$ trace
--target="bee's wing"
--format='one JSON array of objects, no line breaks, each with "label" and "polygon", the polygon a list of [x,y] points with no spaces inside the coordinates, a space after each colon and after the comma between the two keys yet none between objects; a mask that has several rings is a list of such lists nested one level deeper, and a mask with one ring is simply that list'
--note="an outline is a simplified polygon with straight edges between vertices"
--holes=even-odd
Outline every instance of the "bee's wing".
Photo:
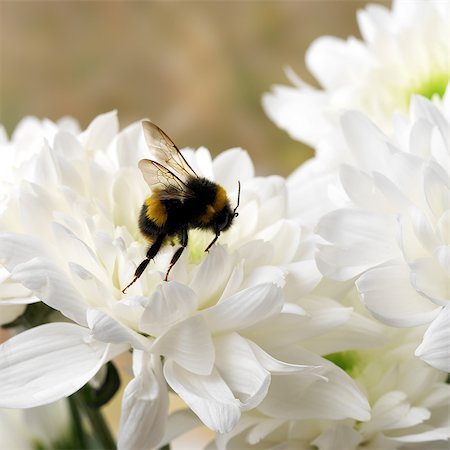
[{"label": "bee's wing", "polygon": [[191,177],[199,177],[187,162],[177,147],[164,131],[150,121],[145,119],[142,123],[144,134],[147,144],[152,151],[152,152],[161,163],[172,169],[179,178],[184,181]]},{"label": "bee's wing", "polygon": [[183,181],[168,169],[155,161],[144,159],[139,161],[138,165],[143,174],[145,180],[153,192],[157,192],[160,199],[175,199],[182,200],[193,197],[193,194]]}]

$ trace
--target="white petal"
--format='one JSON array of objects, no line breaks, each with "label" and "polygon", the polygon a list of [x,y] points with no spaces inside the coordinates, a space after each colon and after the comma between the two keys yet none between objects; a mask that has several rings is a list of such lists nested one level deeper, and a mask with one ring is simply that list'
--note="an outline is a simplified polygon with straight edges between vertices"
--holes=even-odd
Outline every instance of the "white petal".
[{"label": "white petal", "polygon": [[367,399],[356,384],[344,371],[316,355],[304,351],[297,347],[294,354],[290,348],[281,349],[275,357],[292,362],[325,367],[327,369],[323,373],[327,380],[319,379],[316,374],[306,371],[294,374],[273,375],[271,384],[268,394],[259,407],[260,411],[269,416],[288,419],[307,420],[313,419],[338,420],[350,418],[366,422],[370,417],[370,407]]},{"label": "white petal", "polygon": [[75,289],[66,274],[58,267],[47,259],[37,257],[27,262],[16,266],[12,272],[12,278],[20,282],[29,289],[40,299],[48,305],[58,310],[66,316],[71,319],[82,325],[87,325],[86,314],[87,306],[84,300]]},{"label": "white petal", "polygon": [[[194,428],[198,427],[202,424],[198,417],[192,413],[192,411],[184,409],[186,410],[179,410],[172,413],[170,415],[167,422],[166,432],[163,439],[159,444],[160,448],[171,443],[178,437],[188,432]],[[174,449],[177,446],[173,445]]]},{"label": "white petal", "polygon": [[125,389],[123,397],[118,444],[118,450],[131,450],[156,447],[160,442],[164,435],[168,412],[169,400],[166,384],[162,375],[161,362],[153,360],[153,369],[146,359],[141,368],[141,371],[129,383]]},{"label": "white petal", "polygon": [[417,291],[427,297],[434,303],[441,306],[447,304],[450,299],[450,293],[449,289],[450,283],[450,277],[438,261],[439,248],[436,253],[436,257],[422,258],[411,264],[411,283]]},{"label": "white petal", "polygon": [[26,305],[3,305],[0,300],[0,326],[6,324],[10,323],[23,314],[26,308]]},{"label": "white petal", "polygon": [[233,268],[234,262],[226,250],[221,246],[215,245],[209,252],[201,264],[196,267],[190,286],[193,290],[197,294],[198,298],[202,300],[202,304],[208,304],[208,301],[213,298],[217,298],[217,295],[227,281]]},{"label": "white petal", "polygon": [[[448,441],[450,438],[450,427],[446,426],[447,427],[442,427],[436,428],[419,433],[397,436],[399,437],[389,437],[388,439],[391,441],[403,443],[418,443],[423,442],[428,444],[435,441]],[[444,447],[434,447],[438,450],[443,449],[447,450],[444,443]]]},{"label": "white petal", "polygon": [[399,263],[399,264],[388,265],[375,268],[365,273],[357,280],[356,285],[361,297],[361,300],[376,318],[392,326],[403,327],[410,327],[428,323],[434,319],[439,312],[440,308],[421,295],[411,286],[409,269],[406,264]]},{"label": "white petal", "polygon": [[274,251],[272,258],[273,264],[283,264],[291,262],[297,250],[300,239],[301,229],[298,223],[292,220],[282,219],[258,233],[254,238],[268,241],[272,244]]},{"label": "white petal", "polygon": [[216,356],[216,367],[224,380],[233,392],[236,398],[240,400],[242,409],[247,410],[255,407],[262,401],[266,394],[270,383],[270,372],[263,368],[256,357],[248,341],[240,336],[236,333],[231,333],[215,338]]},{"label": "white petal", "polygon": [[316,373],[318,377],[324,379],[323,377],[318,374],[323,371],[320,366],[316,366],[297,364],[292,364],[288,363],[278,360],[267,353],[263,350],[257,345],[251,341],[248,342],[255,356],[261,365],[273,375],[280,375],[284,374],[304,372],[304,371]]},{"label": "white petal", "polygon": [[283,301],[281,289],[272,283],[267,283],[248,288],[222,301],[218,304],[208,309],[203,312],[205,318],[211,331],[218,333],[246,328],[258,322],[273,316],[280,312],[282,307]]},{"label": "white petal", "polygon": [[341,209],[325,215],[319,223],[316,232],[334,245],[319,245],[320,250],[316,259],[319,270],[325,275],[338,280],[344,280],[349,279],[361,273],[369,268],[387,261],[399,255],[399,250],[395,241],[396,225],[394,218],[388,215],[359,210]]},{"label": "white petal", "polygon": [[209,375],[213,369],[215,356],[215,351],[210,332],[204,318],[200,315],[196,315],[177,324],[172,327],[163,335],[156,340],[152,348],[152,352],[162,355],[167,359],[169,358],[174,360],[182,367],[192,372],[203,375]]},{"label": "white petal", "polygon": [[359,449],[358,445],[363,441],[363,437],[360,433],[356,431],[350,426],[341,424],[327,429],[317,438],[311,442],[311,445],[318,447],[318,450],[325,450],[344,449],[348,450]]},{"label": "white petal", "polygon": [[173,281],[162,283],[148,300],[145,306],[145,310],[141,318],[140,329],[153,336],[159,336],[176,323],[190,316],[197,309],[197,298],[195,292],[188,287]]},{"label": "white petal", "polygon": [[318,269],[314,259],[309,259],[311,260],[298,261],[291,263],[287,266],[286,283],[284,287],[284,294],[287,301],[295,301],[309,293],[318,285],[322,278],[322,275]]},{"label": "white petal", "polygon": [[381,131],[361,112],[352,111],[343,114],[341,121],[342,126],[345,137],[360,168],[366,172],[378,171],[382,173],[388,173],[388,168],[386,163],[388,151],[387,139]]},{"label": "white petal", "polygon": [[50,306],[60,311],[69,318],[83,325],[87,324],[85,315],[86,309],[84,301],[72,285],[65,273],[58,267],[42,256],[47,256],[46,250],[36,238],[30,236],[3,232],[0,236],[0,260],[11,273],[11,278],[21,283],[39,298]]},{"label": "white petal", "polygon": [[32,295],[32,293],[21,284],[13,281],[11,278],[11,273],[4,268],[0,267],[0,305],[22,305],[34,303],[38,302],[40,300],[38,298]]},{"label": "white petal", "polygon": [[225,151],[215,158],[213,162],[213,168],[215,176],[215,180],[229,192],[237,191],[238,181],[242,183],[253,178],[254,176],[254,170],[252,162],[247,152],[241,149],[236,148]]},{"label": "white petal", "polygon": [[99,115],[90,123],[88,127],[79,137],[85,148],[89,150],[106,150],[109,144],[117,134],[119,126],[116,111],[111,111],[111,112]]},{"label": "white petal", "polygon": [[441,311],[435,320],[431,324],[426,331],[422,342],[415,351],[415,355],[419,357],[432,366],[446,372],[450,372],[450,304],[447,304]]},{"label": "white petal", "polygon": [[325,132],[329,131],[330,127],[323,114],[323,108],[326,107],[328,98],[326,94],[322,91],[310,88],[301,90],[297,88],[286,86],[277,85],[272,88],[272,92],[263,95],[262,102],[265,111],[269,118],[279,127],[288,132],[291,138],[304,142],[312,146],[316,143],[321,136],[320,131]]},{"label": "white petal", "polygon": [[357,81],[361,65],[365,63],[369,55],[364,45],[355,39],[350,39],[346,41],[333,37],[327,36],[322,36],[314,41],[309,48],[305,58],[308,69],[312,72],[322,86],[326,88],[338,88],[346,84],[351,80]]},{"label": "white petal", "polygon": [[123,324],[118,320],[114,318],[102,311],[94,309],[89,309],[87,313],[87,318],[90,329],[91,328],[93,337],[98,340],[107,343],[129,343],[134,349],[145,350],[149,351],[152,347],[152,342],[132,329]]},{"label": "white petal", "polygon": [[385,394],[376,401],[372,408],[372,417],[370,421],[361,425],[361,432],[369,434],[381,429],[385,430],[410,427],[418,424],[426,420],[430,417],[430,412],[424,408],[412,407],[407,400],[407,396],[404,392],[396,391],[392,391]]},{"label": "white petal", "polygon": [[236,424],[240,417],[239,401],[235,399],[233,394],[215,369],[211,375],[205,376],[197,375],[189,372],[177,365],[175,362],[167,361],[164,366],[164,374],[167,381],[172,388],[200,418],[203,423],[211,429],[220,433],[225,433],[230,431]]},{"label": "white petal", "polygon": [[110,345],[91,339],[89,329],[74,324],[64,323],[52,323],[33,328],[13,337],[0,346],[0,406],[12,408],[27,408],[47,404],[74,393],[91,379],[109,358]]},{"label": "white petal", "polygon": [[38,239],[32,236],[13,233],[0,233],[0,262],[11,272],[16,265],[26,262],[33,258],[48,255],[42,243],[38,241]]}]

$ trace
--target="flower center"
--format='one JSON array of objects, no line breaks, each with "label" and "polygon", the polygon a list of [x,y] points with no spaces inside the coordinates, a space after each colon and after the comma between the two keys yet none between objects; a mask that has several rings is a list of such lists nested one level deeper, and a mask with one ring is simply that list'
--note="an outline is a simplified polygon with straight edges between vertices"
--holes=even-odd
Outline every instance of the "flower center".
[{"label": "flower center", "polygon": [[206,255],[205,250],[214,237],[212,233],[199,230],[195,229],[189,231],[189,242],[188,246],[189,250],[189,263],[195,265],[201,262]]},{"label": "flower center", "polygon": [[423,80],[409,88],[406,93],[409,105],[410,96],[414,94],[423,96],[431,100],[434,95],[438,95],[441,99],[444,96],[448,82],[449,84],[450,77],[450,73],[437,73],[432,75],[427,79]]},{"label": "flower center", "polygon": [[357,351],[347,351],[345,352],[338,352],[330,354],[324,356],[324,358],[332,362],[336,365],[341,368],[346,372],[352,377],[354,377],[358,375],[361,369],[361,357]]}]

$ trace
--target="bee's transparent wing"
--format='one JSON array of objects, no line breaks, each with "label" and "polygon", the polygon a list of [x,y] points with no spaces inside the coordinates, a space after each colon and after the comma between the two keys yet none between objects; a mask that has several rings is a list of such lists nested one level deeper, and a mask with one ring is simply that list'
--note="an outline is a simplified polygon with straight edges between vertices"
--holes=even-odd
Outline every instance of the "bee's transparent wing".
[{"label": "bee's transparent wing", "polygon": [[144,134],[147,144],[160,163],[172,169],[176,176],[185,182],[191,177],[197,177],[197,175],[185,159],[177,147],[164,131],[160,129],[157,125],[148,120],[144,120],[142,123]]},{"label": "bee's transparent wing", "polygon": [[186,186],[184,182],[168,169],[155,161],[144,159],[139,161],[138,165],[142,173],[145,180],[153,192],[157,192],[160,199],[173,199],[182,200],[193,197],[192,191]]}]

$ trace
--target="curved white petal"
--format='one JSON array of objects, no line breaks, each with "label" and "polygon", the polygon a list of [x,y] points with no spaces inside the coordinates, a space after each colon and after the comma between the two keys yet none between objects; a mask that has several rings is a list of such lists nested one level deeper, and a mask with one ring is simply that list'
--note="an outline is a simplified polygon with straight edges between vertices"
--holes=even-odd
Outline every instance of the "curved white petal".
[{"label": "curved white petal", "polygon": [[162,375],[161,361],[153,360],[153,368],[148,358],[144,358],[145,360],[141,366],[141,370],[129,383],[125,389],[123,398],[118,443],[118,450],[131,450],[149,448],[153,448],[158,445],[164,436],[168,412],[169,400],[167,388],[166,384]]},{"label": "curved white petal", "polygon": [[[346,41],[330,36],[322,36],[314,41],[309,48],[306,54],[306,63],[309,69],[319,81],[321,85],[329,89],[338,88],[352,80],[356,83],[360,74],[359,70],[368,63],[369,54],[365,46],[360,42],[352,38]],[[329,69],[333,66],[333,70]]]},{"label": "curved white petal", "polygon": [[13,337],[0,346],[0,407],[19,408],[27,408],[47,404],[70,395],[75,392],[90,380],[110,357],[110,345],[91,339],[89,329],[74,324],[64,323],[52,323],[33,328]]},{"label": "curved white petal", "polygon": [[193,290],[186,286],[173,281],[162,283],[152,295],[145,304],[145,309],[142,315],[140,323],[140,329],[153,336],[159,336],[176,323],[189,317],[197,308],[197,298],[196,294]]},{"label": "curved white petal", "polygon": [[312,372],[317,374],[318,378],[327,379],[319,374],[324,370],[319,366],[296,364],[288,363],[278,360],[267,353],[263,350],[257,345],[251,341],[248,342],[256,358],[261,365],[269,372],[274,375],[278,375],[294,373],[305,372]]},{"label": "curved white petal", "polygon": [[355,450],[359,448],[359,444],[363,441],[363,436],[348,425],[338,424],[334,427],[331,427],[327,429],[317,438],[312,441],[311,445],[317,446],[318,450],[333,450],[338,449]]},{"label": "curved white petal", "polygon": [[409,277],[410,277],[408,265],[399,263],[401,264],[388,265],[375,268],[365,273],[356,281],[356,285],[363,303],[376,318],[392,326],[403,327],[410,327],[425,324],[430,322],[436,317],[439,312],[440,308],[435,305],[427,299],[416,292],[411,285]]},{"label": "curved white petal", "polygon": [[234,394],[241,401],[241,410],[247,410],[255,407],[262,401],[266,394],[270,383],[270,372],[264,368],[257,359],[249,342],[236,333],[231,333],[215,338],[215,346],[217,355],[216,360],[216,367],[222,377]]},{"label": "curved white petal", "polygon": [[414,426],[426,420],[430,417],[429,409],[417,407],[412,407],[408,402],[407,396],[404,392],[396,391],[392,391],[386,393],[376,401],[372,408],[372,417],[370,421],[361,425],[360,430],[364,433],[370,434],[380,430],[400,429]]},{"label": "curved white petal", "polygon": [[314,145],[321,136],[320,130],[324,133],[330,130],[330,125],[327,121],[325,116],[322,112],[322,108],[327,105],[328,98],[326,94],[318,90],[310,88],[301,90],[294,87],[277,85],[272,88],[272,92],[263,95],[262,102],[265,112],[276,125],[289,133],[292,138],[302,141],[310,145]]},{"label": "curved white petal", "polygon": [[450,304],[447,304],[428,328],[424,335],[423,342],[416,348],[415,355],[419,357],[432,366],[446,372],[450,372]]},{"label": "curved white petal", "polygon": [[12,272],[12,279],[19,281],[42,301],[48,305],[58,310],[66,316],[71,319],[82,325],[87,325],[86,313],[87,309],[87,305],[84,298],[77,292],[72,283],[64,272],[52,262],[44,258],[37,257],[15,267]]},{"label": "curved white petal", "polygon": [[44,246],[33,236],[25,235],[14,233],[0,233],[0,262],[11,272],[15,266],[28,261],[36,257],[48,256]]},{"label": "curved white petal", "polygon": [[152,341],[146,338],[125,325],[115,318],[100,310],[90,309],[87,313],[88,324],[92,331],[92,336],[98,340],[107,343],[129,343],[134,349],[145,350],[149,351],[152,347]]},{"label": "curved white petal", "polygon": [[198,298],[202,299],[202,303],[206,303],[206,305],[211,298],[216,298],[219,292],[227,282],[233,269],[234,262],[229,253],[221,246],[215,244],[200,265],[196,267],[190,286],[196,293]]},{"label": "curved white petal", "polygon": [[253,178],[254,176],[254,169],[253,164],[247,152],[239,148],[235,148],[223,152],[213,160],[213,169],[215,176],[215,181],[224,187],[229,192],[237,191],[238,181],[242,183]]},{"label": "curved white petal", "polygon": [[398,256],[400,252],[395,241],[396,223],[393,216],[361,210],[341,209],[327,214],[322,218],[317,227],[316,233],[334,245],[319,245],[319,252],[316,258],[317,265],[320,271],[331,278],[343,281],[351,278],[372,267],[388,261]]},{"label": "curved white petal", "polygon": [[427,258],[422,258],[411,264],[411,282],[415,289],[424,295],[437,305],[444,306],[450,301],[450,277],[446,272],[442,266],[438,263],[437,258],[431,257]]},{"label": "curved white petal", "polygon": [[90,123],[85,131],[80,134],[79,138],[85,149],[90,151],[97,150],[106,150],[109,144],[118,132],[119,126],[117,115],[117,111],[110,111],[112,112],[105,113],[98,116]]},{"label": "curved white petal", "polygon": [[236,424],[241,416],[240,411],[239,402],[234,396],[230,389],[216,370],[207,376],[197,375],[187,371],[172,361],[167,361],[164,366],[164,374],[167,381],[172,388],[186,403],[192,410],[202,421],[207,426],[211,429],[220,433],[225,433],[230,431]]},{"label": "curved white petal", "polygon": [[265,283],[245,289],[230,297],[221,301],[221,303],[209,308],[203,312],[205,318],[211,331],[217,333],[241,329],[246,328],[258,322],[273,316],[280,312],[282,307],[283,301],[281,289],[272,283]]},{"label": "curved white petal", "polygon": [[0,326],[6,324],[10,323],[23,314],[26,308],[26,305],[13,305],[9,304],[4,306],[0,300]]},{"label": "curved white petal", "polygon": [[271,384],[268,394],[259,407],[260,411],[272,417],[301,420],[317,419],[326,420],[340,420],[348,418],[363,421],[370,420],[370,407],[367,399],[353,379],[348,376],[345,372],[324,359],[296,347],[295,352],[295,361],[291,358],[285,358],[288,353],[292,353],[292,348],[278,352],[277,357],[287,360],[318,366],[322,366],[326,369],[323,373],[327,380],[318,378],[317,374],[305,371],[294,374],[273,375]]},{"label": "curved white petal", "polygon": [[171,443],[178,437],[203,424],[202,423],[199,418],[188,409],[178,410],[170,414],[167,421],[166,431],[164,436],[162,440],[159,444],[160,448]]},{"label": "curved white petal", "polygon": [[196,315],[177,324],[172,327],[163,335],[156,339],[152,348],[152,352],[163,356],[167,359],[172,359],[177,362],[180,366],[192,372],[203,375],[209,375],[213,369],[215,356],[215,351],[210,332],[204,318],[200,315]]}]

